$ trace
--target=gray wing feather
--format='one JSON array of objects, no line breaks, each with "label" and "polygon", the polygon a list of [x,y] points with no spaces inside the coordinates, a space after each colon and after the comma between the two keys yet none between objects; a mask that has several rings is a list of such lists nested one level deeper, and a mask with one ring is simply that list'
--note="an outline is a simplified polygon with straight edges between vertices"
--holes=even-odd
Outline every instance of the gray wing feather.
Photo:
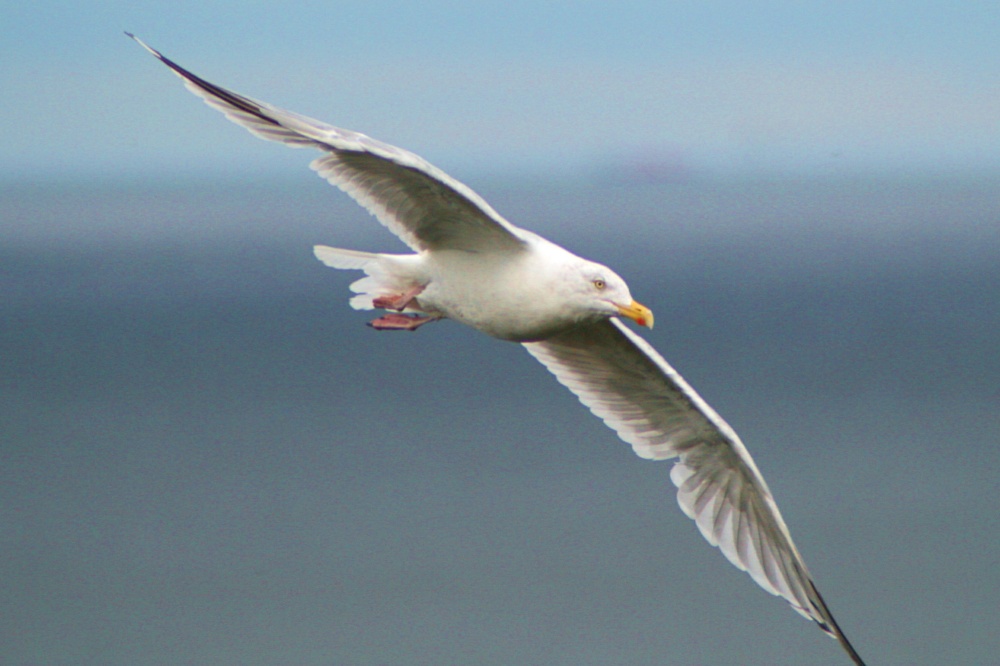
[{"label": "gray wing feather", "polygon": [[414,154],[353,131],[342,129],[238,94],[204,80],[178,65],[134,36],[129,35],[183,79],[187,88],[229,119],[261,138],[300,148],[307,147],[322,150],[325,154],[312,162],[311,167],[332,184],[346,192],[414,250],[452,249],[476,252],[521,250],[525,242],[523,232],[502,217],[474,191]]},{"label": "gray wing feather", "polygon": [[645,340],[632,332],[615,318],[592,325],[581,326],[548,340],[524,344],[525,348],[626,442],[632,445],[637,455],[652,459],[680,458],[671,471],[671,479],[678,489],[678,501],[684,513],[694,520],[709,543],[720,548],[732,564],[745,571],[764,589],[787,600],[793,608],[839,640],[857,662],[861,663],[818,592],[765,481],[736,433]]}]

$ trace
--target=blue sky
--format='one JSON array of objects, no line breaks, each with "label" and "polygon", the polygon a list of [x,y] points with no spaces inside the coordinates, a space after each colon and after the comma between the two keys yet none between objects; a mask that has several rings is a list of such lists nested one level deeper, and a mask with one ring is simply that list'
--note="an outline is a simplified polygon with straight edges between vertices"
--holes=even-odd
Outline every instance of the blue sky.
[{"label": "blue sky", "polygon": [[3,3],[0,30],[0,85],[6,94],[0,112],[5,137],[0,177],[18,179],[221,174],[245,171],[284,172],[304,156],[263,147],[203,107],[163,68],[121,34],[128,29],[203,77],[249,95],[407,147],[449,170],[466,169],[481,173],[575,173],[643,161],[662,162],[696,172],[767,170],[814,173],[888,171],[964,171],[1000,168],[1000,11],[995,3],[743,2],[287,2],[204,2]]}]

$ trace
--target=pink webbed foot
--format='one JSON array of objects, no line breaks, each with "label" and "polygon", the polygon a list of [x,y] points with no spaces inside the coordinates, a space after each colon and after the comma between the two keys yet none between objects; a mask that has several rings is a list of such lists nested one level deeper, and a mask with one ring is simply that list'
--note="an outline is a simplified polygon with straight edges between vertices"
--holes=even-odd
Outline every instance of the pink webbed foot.
[{"label": "pink webbed foot", "polygon": [[437,319],[437,317],[400,314],[389,313],[382,316],[368,323],[368,325],[378,330],[404,330],[413,331],[424,324]]},{"label": "pink webbed foot", "polygon": [[419,294],[424,291],[426,285],[419,285],[402,294],[391,296],[378,296],[373,299],[373,305],[375,308],[392,310],[401,312],[414,301]]}]

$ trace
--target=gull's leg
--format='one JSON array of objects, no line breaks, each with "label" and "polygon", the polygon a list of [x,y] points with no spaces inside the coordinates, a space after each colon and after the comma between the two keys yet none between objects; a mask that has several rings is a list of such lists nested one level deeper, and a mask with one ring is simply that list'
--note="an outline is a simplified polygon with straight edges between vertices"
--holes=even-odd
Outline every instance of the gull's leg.
[{"label": "gull's leg", "polygon": [[414,301],[417,295],[424,291],[426,285],[419,285],[401,294],[394,296],[380,296],[373,299],[373,306],[376,308],[392,310],[401,312]]},{"label": "gull's leg", "polygon": [[368,325],[378,330],[404,330],[413,331],[422,325],[440,318],[435,316],[422,316],[388,313],[368,323]]},{"label": "gull's leg", "polygon": [[[439,316],[425,316],[413,314],[404,314],[388,313],[372,321],[368,325],[378,330],[407,330],[412,331],[424,324],[440,318]],[[378,296],[373,299],[373,307],[401,312],[411,304],[416,304],[416,297],[425,290],[426,285],[418,285],[401,294],[390,296]]]}]

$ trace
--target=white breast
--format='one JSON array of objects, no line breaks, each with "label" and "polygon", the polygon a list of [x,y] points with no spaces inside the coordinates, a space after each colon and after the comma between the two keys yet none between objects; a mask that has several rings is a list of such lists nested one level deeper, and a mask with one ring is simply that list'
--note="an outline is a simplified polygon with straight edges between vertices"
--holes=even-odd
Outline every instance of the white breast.
[{"label": "white breast", "polygon": [[526,250],[518,252],[486,252],[438,251],[425,255],[432,280],[420,298],[421,304],[494,337],[520,342],[544,339],[576,323],[576,315],[566,307],[564,279],[566,262],[576,258],[572,254],[547,242],[531,244]]}]

